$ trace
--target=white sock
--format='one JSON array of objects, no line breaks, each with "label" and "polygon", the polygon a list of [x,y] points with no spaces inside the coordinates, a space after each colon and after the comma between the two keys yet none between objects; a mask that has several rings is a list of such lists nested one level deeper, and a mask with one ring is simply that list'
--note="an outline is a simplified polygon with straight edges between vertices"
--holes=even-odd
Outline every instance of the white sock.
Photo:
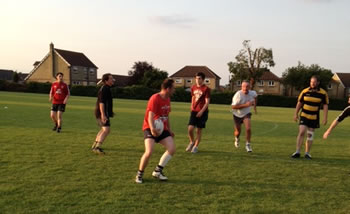
[{"label": "white sock", "polygon": [[163,166],[161,167],[165,167],[165,166],[172,157],[167,151],[162,155],[162,156],[160,160],[158,165]]}]

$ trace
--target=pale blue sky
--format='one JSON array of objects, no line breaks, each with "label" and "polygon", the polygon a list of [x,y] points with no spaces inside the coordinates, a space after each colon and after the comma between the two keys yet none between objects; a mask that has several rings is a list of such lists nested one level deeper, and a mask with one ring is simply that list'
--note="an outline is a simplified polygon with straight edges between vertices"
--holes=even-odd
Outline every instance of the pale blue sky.
[{"label": "pale blue sky", "polygon": [[221,84],[227,84],[229,75],[227,63],[232,61],[242,47],[243,40],[250,39],[253,47],[272,48],[276,65],[272,70],[279,77],[288,67],[296,66],[299,61],[307,65],[316,63],[335,72],[350,72],[350,13],[350,1],[346,0],[208,0],[95,0],[88,1],[76,0],[32,0],[0,0],[0,69],[10,69],[25,73],[31,72],[33,62],[41,59],[49,52],[49,45],[52,41],[56,48],[82,52],[88,56],[99,68],[99,76],[107,72],[126,75],[135,61],[147,61],[171,75],[186,65],[206,65],[222,78]]}]

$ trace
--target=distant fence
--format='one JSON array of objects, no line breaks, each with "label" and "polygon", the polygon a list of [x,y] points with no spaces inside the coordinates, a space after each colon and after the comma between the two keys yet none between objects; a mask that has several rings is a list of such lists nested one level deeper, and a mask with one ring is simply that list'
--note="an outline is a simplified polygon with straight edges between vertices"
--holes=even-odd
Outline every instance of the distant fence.
[{"label": "distant fence", "polygon": [[[122,88],[114,87],[112,89],[112,94],[114,98],[133,99],[148,100],[151,95],[159,91],[159,90],[152,89],[142,86],[133,85],[135,86],[131,86]],[[21,84],[10,82],[0,80],[0,90],[3,91],[26,92],[37,93],[43,93],[48,94],[50,90],[51,84],[49,83],[42,83],[32,82],[24,84]],[[272,95],[258,95],[258,106],[288,107],[295,108],[297,100],[297,97],[291,97]],[[80,96],[85,96],[96,97],[99,88],[95,86],[72,86],[70,89],[71,95]],[[231,105],[234,92],[222,92],[212,91],[210,103],[217,104],[224,104]],[[191,97],[190,92],[186,91],[184,88],[177,88],[171,99],[172,101],[185,102],[191,102]],[[343,110],[347,105],[347,99],[330,99],[329,109],[336,110]]]}]

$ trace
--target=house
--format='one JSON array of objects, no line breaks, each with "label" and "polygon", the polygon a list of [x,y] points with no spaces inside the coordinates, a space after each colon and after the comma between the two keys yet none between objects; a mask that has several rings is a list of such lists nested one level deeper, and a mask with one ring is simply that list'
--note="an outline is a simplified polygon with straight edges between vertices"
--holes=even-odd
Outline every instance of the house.
[{"label": "house", "polygon": [[328,86],[328,93],[329,97],[335,98],[339,98],[339,99],[347,97],[350,95],[350,73],[335,73],[332,78]]},{"label": "house", "polygon": [[205,78],[204,82],[209,88],[219,90],[220,86],[220,80],[221,78],[210,69],[206,66],[186,66],[181,69],[170,76],[170,78],[173,78],[175,82],[175,87],[180,87],[189,88],[193,85],[195,84],[195,77],[196,73],[201,72],[205,73]]},{"label": "house", "polygon": [[[131,76],[120,75],[112,74],[113,78],[115,79],[114,86],[117,87],[123,87],[130,86],[131,80]],[[102,80],[100,79],[98,79],[97,84],[98,85],[102,84]]]},{"label": "house", "polygon": [[[266,70],[258,80],[256,81],[254,89],[258,94],[262,94],[279,95],[283,95],[283,86],[281,78],[280,78],[270,71]],[[241,86],[242,80],[237,80],[236,82],[235,80],[233,87],[233,91],[237,91],[241,89]]]},{"label": "house", "polygon": [[0,69],[0,80],[10,81],[14,81],[13,80],[14,71],[12,70]]},{"label": "house", "polygon": [[54,48],[54,44],[51,42],[49,52],[41,61],[37,61],[32,65],[34,66],[33,70],[29,73],[25,79],[25,81],[30,82],[51,82],[55,81],[56,74],[60,72],[64,74],[63,78],[66,83],[70,85],[96,85],[97,75],[97,71],[98,67],[92,62],[82,53],[59,49]]}]

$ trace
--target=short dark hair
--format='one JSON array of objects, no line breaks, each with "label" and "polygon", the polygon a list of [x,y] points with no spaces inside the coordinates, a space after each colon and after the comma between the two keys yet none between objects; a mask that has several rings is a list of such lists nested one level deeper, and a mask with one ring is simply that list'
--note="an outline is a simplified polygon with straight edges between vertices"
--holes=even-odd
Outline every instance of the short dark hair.
[{"label": "short dark hair", "polygon": [[312,76],[311,76],[310,80],[314,78],[315,79],[316,79],[319,83],[320,79],[318,75],[314,75]]},{"label": "short dark hair", "polygon": [[168,78],[164,80],[161,86],[161,89],[166,89],[174,87],[173,86],[174,80],[170,78]]},{"label": "short dark hair", "polygon": [[205,74],[202,72],[197,72],[195,76],[200,76],[204,81],[205,77]]},{"label": "short dark hair", "polygon": [[104,83],[107,81],[108,81],[110,75],[113,75],[111,73],[107,73],[103,75],[101,81],[102,79],[103,84]]},{"label": "short dark hair", "polygon": [[58,75],[60,75],[64,76],[62,72],[58,72],[55,77],[57,78]]}]

